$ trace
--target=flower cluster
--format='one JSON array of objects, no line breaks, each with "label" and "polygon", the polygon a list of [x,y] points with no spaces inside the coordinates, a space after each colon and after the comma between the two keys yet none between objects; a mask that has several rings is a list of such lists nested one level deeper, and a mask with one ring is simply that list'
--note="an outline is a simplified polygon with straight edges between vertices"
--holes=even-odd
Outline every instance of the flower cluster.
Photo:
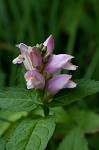
[{"label": "flower cluster", "polygon": [[53,54],[54,44],[53,36],[51,35],[50,35],[43,44],[36,44],[38,45],[31,47],[32,46],[28,46],[22,43],[18,45],[16,45],[20,50],[21,54],[16,58],[13,61],[14,64],[19,64],[24,63],[24,65],[27,71],[24,76],[27,84],[27,88],[30,89],[42,89],[48,92],[49,94],[54,95],[60,91],[61,89],[68,88],[72,88],[76,87],[76,83],[72,81],[71,82],[72,75],[66,74],[57,74],[57,73],[60,69],[75,70],[76,70],[77,66],[74,65],[70,62],[73,57],[73,56],[65,54],[61,54],[57,55]]}]

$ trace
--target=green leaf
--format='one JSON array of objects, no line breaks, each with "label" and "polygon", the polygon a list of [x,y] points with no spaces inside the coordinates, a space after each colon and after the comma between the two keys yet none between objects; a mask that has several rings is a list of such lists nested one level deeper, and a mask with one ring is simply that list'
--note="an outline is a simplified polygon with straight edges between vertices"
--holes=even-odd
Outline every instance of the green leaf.
[{"label": "green leaf", "polygon": [[1,111],[0,109],[0,136],[2,136],[13,124],[13,123],[23,117],[27,116],[27,112],[17,112],[5,111]]},{"label": "green leaf", "polygon": [[93,133],[99,131],[99,115],[95,113],[88,110],[81,110],[71,109],[73,110],[69,111],[70,116],[75,122],[77,126],[78,124],[79,128],[80,128],[86,133]]},{"label": "green leaf", "polygon": [[55,95],[52,102],[48,104],[48,106],[53,107],[57,107],[70,104],[71,103],[79,100],[89,95],[91,95],[95,93],[99,92],[99,81],[96,81],[88,79],[79,79],[81,80],[77,80],[76,83],[78,84],[76,88],[72,89],[66,89],[61,91],[57,94]]},{"label": "green leaf", "polygon": [[8,142],[6,148],[7,146],[7,150],[44,150],[47,145],[47,144],[53,133],[55,128],[55,116],[49,116],[45,118],[33,119],[35,120],[30,119],[26,119],[21,122],[17,127],[15,130],[15,131],[12,136]]},{"label": "green leaf", "polygon": [[7,141],[3,138],[0,138],[0,150],[5,150],[6,142]]},{"label": "green leaf", "polygon": [[84,137],[83,133],[82,132],[79,128],[76,128],[70,132],[63,140],[59,146],[58,150],[88,150],[88,148],[86,140]]},{"label": "green leaf", "polygon": [[32,90],[32,91],[27,90],[21,87],[11,87],[13,88],[8,88],[5,90],[1,90],[0,93],[0,108],[9,110],[14,111],[28,111],[33,109],[36,108],[37,104],[36,103],[36,96],[35,91]]}]

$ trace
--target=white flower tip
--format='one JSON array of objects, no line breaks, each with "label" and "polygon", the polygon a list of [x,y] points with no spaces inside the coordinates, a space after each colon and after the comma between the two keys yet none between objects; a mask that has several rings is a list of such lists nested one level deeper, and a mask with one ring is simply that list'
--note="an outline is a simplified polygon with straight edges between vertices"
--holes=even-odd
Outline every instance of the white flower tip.
[{"label": "white flower tip", "polygon": [[75,70],[79,67],[78,66],[72,65],[71,68],[71,70]]},{"label": "white flower tip", "polygon": [[27,89],[31,89],[28,85],[27,88]]},{"label": "white flower tip", "polygon": [[14,64],[21,64],[24,60],[22,55],[21,54],[11,62]]},{"label": "white flower tip", "polygon": [[72,81],[70,79],[67,84],[67,88],[75,88],[77,85],[78,84]]},{"label": "white flower tip", "polygon": [[14,64],[18,64],[18,58],[19,57],[15,58],[12,62]]},{"label": "white flower tip", "polygon": [[75,70],[79,67],[75,65],[74,66],[71,62],[67,62],[65,66],[64,65],[63,69],[71,70]]},{"label": "white flower tip", "polygon": [[79,66],[74,66],[77,68],[74,70],[78,69]]},{"label": "white flower tip", "polygon": [[53,38],[53,37],[52,33],[49,37],[49,38]]},{"label": "white flower tip", "polygon": [[70,60],[74,58],[74,56],[70,55],[65,54],[68,56],[68,61],[72,61]]},{"label": "white flower tip", "polygon": [[[71,55],[68,55],[69,56],[69,62],[71,59],[75,57]],[[67,54],[66,54],[67,55]]]},{"label": "white flower tip", "polygon": [[15,58],[12,62],[13,64],[17,64],[17,62]]}]

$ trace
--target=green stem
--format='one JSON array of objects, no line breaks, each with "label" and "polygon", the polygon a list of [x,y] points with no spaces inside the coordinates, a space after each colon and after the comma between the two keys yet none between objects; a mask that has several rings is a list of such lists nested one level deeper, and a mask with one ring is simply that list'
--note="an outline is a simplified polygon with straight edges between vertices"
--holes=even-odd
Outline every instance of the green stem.
[{"label": "green stem", "polygon": [[49,115],[49,108],[47,106],[43,105],[42,107],[44,112],[45,117]]},{"label": "green stem", "polygon": [[52,137],[49,142],[49,149],[54,150],[56,149],[56,144],[55,146],[54,138]]}]

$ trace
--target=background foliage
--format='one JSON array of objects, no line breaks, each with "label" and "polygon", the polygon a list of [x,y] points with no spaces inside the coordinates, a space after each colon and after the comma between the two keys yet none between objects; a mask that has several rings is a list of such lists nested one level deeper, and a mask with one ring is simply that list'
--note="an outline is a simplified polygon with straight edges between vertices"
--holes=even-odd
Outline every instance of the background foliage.
[{"label": "background foliage", "polygon": [[[78,70],[73,73],[74,79],[86,78],[90,78],[95,80],[99,80],[99,17],[99,0],[49,0],[51,1],[43,0],[0,0],[0,87],[13,86],[17,85],[20,80],[22,81],[22,76],[21,78],[19,71],[23,72],[22,68],[12,64],[12,60],[19,54],[19,50],[14,45],[22,42],[28,45],[34,45],[38,42],[40,43],[44,41],[50,34],[53,34],[55,41],[55,49],[54,51],[56,54],[65,53],[71,54],[75,56],[74,63],[79,66]],[[98,101],[99,94],[95,94],[84,99],[83,98],[79,101],[71,104],[58,109],[54,110],[57,115],[57,125],[53,139],[53,149],[57,149],[56,148],[65,135],[66,136],[65,143],[64,140],[58,150],[64,150],[64,144],[68,143],[67,144],[67,150],[72,150],[72,146],[75,150],[79,150],[82,144],[83,146],[83,150],[88,150],[87,146],[91,150],[98,150],[99,148],[99,99]],[[16,113],[0,111],[0,119],[1,117],[0,126],[0,136],[4,136],[9,137],[11,129],[13,129],[16,125],[15,123],[11,124],[12,123],[27,115],[27,113],[25,112]],[[52,149],[51,141],[48,143],[48,149]],[[75,141],[74,136],[78,138],[78,148],[77,145],[77,141]],[[38,115],[42,113],[40,109],[40,113],[33,112]],[[3,119],[8,119],[11,121],[7,122]],[[88,84],[92,87],[94,85]],[[3,144],[5,139],[0,139],[3,140]],[[67,141],[71,141],[70,143]],[[83,139],[83,141],[80,140]],[[4,145],[1,146],[4,147]]]}]

